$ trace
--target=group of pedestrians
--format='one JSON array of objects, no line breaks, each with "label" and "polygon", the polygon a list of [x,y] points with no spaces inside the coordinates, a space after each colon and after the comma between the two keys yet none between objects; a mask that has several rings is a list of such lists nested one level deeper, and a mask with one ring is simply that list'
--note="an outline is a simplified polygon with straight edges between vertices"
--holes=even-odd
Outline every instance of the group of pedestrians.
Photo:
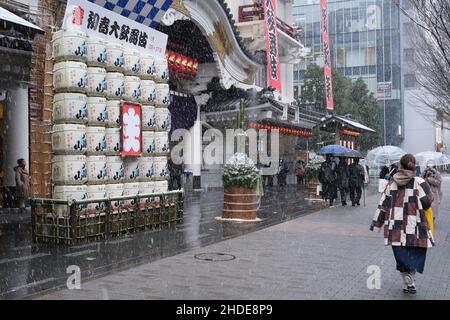
[{"label": "group of pedestrians", "polygon": [[400,167],[393,165],[383,167],[380,173],[380,178],[387,181],[372,222],[370,229],[380,231],[383,227],[385,245],[391,245],[396,262],[396,268],[400,273],[403,280],[403,292],[412,294],[416,293],[415,277],[416,273],[423,273],[424,269],[427,250],[434,246],[434,235],[432,229],[438,215],[442,194],[441,187],[442,179],[440,174],[433,162],[427,163],[427,167],[422,174],[418,168],[415,157],[411,154],[405,154],[400,161]]},{"label": "group of pedestrians", "polygon": [[329,202],[330,207],[332,207],[334,202],[338,197],[337,192],[339,191],[342,206],[347,206],[347,197],[349,196],[352,206],[360,206],[363,189],[365,184],[368,184],[368,177],[367,168],[366,168],[359,164],[359,158],[355,158],[339,157],[339,162],[336,162],[332,155],[326,155],[326,161],[322,163],[319,174],[319,180],[322,186],[322,192],[323,198]]},{"label": "group of pedestrians", "polygon": [[[274,183],[273,177],[276,176],[277,185],[280,187],[283,187],[287,185],[287,176],[291,171],[288,164],[284,159],[279,159],[278,171],[274,174],[263,174],[263,185],[271,187],[275,184]],[[294,169],[296,174],[297,180],[297,184],[302,185],[306,184],[305,177],[305,167],[306,165],[304,161],[298,160],[295,165]],[[269,168],[271,167],[271,161],[266,164],[260,164],[259,167],[260,169]]]}]

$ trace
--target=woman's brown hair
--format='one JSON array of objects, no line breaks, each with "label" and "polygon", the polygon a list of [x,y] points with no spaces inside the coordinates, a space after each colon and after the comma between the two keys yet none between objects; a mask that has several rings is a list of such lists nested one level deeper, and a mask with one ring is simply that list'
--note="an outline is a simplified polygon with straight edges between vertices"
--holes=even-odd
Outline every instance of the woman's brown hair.
[{"label": "woman's brown hair", "polygon": [[416,161],[415,157],[411,154],[406,154],[401,158],[400,163],[402,168],[408,170],[414,171],[416,167]]}]

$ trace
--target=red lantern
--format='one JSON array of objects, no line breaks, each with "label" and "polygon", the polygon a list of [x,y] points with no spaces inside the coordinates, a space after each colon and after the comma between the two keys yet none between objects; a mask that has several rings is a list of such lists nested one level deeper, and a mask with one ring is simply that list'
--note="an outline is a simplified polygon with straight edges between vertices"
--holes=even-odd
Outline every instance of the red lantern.
[{"label": "red lantern", "polygon": [[167,58],[169,65],[170,68],[175,68],[175,60],[176,56],[175,52],[169,51],[168,54],[168,58]]},{"label": "red lantern", "polygon": [[188,69],[187,67],[188,59],[187,57],[182,55],[181,67],[182,71],[180,72],[188,74]]}]

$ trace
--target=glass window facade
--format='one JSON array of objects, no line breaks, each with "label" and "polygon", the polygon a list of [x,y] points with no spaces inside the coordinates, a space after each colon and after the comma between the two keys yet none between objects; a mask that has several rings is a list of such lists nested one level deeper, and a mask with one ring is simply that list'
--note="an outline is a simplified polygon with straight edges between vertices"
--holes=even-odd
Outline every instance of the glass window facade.
[{"label": "glass window facade", "polygon": [[[392,82],[393,93],[391,99],[379,101],[381,113],[388,104],[389,110],[392,114],[392,119],[396,119],[397,123],[391,123],[386,125],[388,139],[387,143],[398,144],[402,141],[398,133],[398,127],[402,125],[401,78],[401,60],[402,56],[400,43],[401,39],[400,28],[400,11],[393,1],[389,0],[328,0],[331,55],[332,67],[352,79],[362,78],[367,84],[370,91],[377,95],[377,85],[381,82]],[[323,64],[322,55],[322,42],[320,30],[320,0],[294,0],[294,21],[305,30],[300,40],[306,47],[311,49],[311,54],[305,63],[294,68],[301,71],[295,75],[295,86],[302,86],[304,71],[309,63]]]}]

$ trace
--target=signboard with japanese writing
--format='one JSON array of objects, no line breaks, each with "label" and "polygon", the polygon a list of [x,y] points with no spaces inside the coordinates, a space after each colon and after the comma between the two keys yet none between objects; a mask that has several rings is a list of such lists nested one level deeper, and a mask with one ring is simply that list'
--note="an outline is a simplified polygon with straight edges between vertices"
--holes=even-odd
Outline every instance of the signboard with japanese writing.
[{"label": "signboard with japanese writing", "polygon": [[121,107],[122,121],[122,157],[134,156],[138,156],[142,155],[142,110],[140,105],[135,104],[123,103]]},{"label": "signboard with japanese writing", "polygon": [[379,100],[383,100],[388,99],[392,97],[392,82],[378,82],[377,85],[377,99]]},{"label": "signboard with japanese writing", "polygon": [[325,86],[325,92],[326,104],[327,110],[334,111],[333,90],[332,70],[331,65],[331,55],[329,35],[329,29],[327,0],[321,0],[320,3],[321,17],[321,21],[322,33],[324,66]]},{"label": "signboard with japanese writing", "polygon": [[266,46],[267,56],[268,78],[268,83],[270,87],[274,88],[281,93],[280,65],[279,62],[279,55],[278,38],[277,25],[276,4],[276,0],[264,0],[265,25],[266,33]]},{"label": "signboard with japanese writing", "polygon": [[137,22],[85,0],[68,0],[66,11],[63,24],[63,29],[68,30],[78,29],[86,33],[90,36],[100,37],[107,41],[119,43],[123,44],[125,48],[132,48],[140,50],[145,49],[156,58],[164,58],[165,54],[168,36],[165,34],[147,26]]}]

